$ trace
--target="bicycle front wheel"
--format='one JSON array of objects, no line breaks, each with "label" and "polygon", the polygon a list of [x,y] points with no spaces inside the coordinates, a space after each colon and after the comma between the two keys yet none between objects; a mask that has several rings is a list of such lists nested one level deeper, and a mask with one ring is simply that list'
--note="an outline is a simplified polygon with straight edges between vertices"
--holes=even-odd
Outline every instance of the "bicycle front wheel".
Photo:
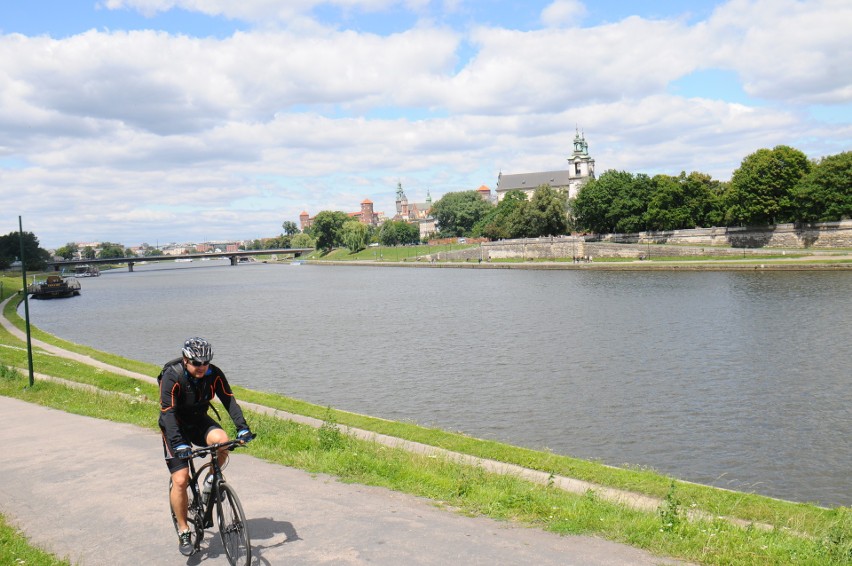
[{"label": "bicycle front wheel", "polygon": [[218,484],[218,495],[216,502],[218,524],[223,544],[229,563],[233,566],[249,566],[251,558],[251,550],[250,539],[242,506],[234,490],[227,484],[223,482]]}]

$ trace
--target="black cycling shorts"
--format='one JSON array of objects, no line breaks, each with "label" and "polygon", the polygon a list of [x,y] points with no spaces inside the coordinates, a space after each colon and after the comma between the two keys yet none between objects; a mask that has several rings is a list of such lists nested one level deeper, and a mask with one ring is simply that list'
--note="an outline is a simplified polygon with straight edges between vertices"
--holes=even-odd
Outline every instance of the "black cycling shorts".
[{"label": "black cycling shorts", "polygon": [[[206,438],[210,431],[214,429],[221,429],[220,424],[210,416],[205,414],[201,417],[192,421],[180,423],[180,428],[185,438],[191,442],[191,444],[199,446],[207,446]],[[188,460],[175,457],[169,457],[169,452],[166,445],[165,435],[163,438],[163,444],[165,461],[171,473],[188,467]]]}]

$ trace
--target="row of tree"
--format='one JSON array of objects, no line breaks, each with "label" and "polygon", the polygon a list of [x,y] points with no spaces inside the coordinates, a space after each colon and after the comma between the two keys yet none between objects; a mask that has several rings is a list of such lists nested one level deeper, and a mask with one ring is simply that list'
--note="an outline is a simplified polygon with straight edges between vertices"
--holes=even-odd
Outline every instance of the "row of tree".
[{"label": "row of tree", "polygon": [[770,225],[774,223],[835,221],[852,216],[852,152],[845,152],[812,162],[799,150],[783,145],[770,149],[761,149],[745,158],[728,183],[699,172],[654,176],[611,170],[585,184],[574,199],[567,200],[565,194],[546,185],[537,188],[529,200],[523,191],[509,191],[496,206],[481,199],[475,191],[448,193],[433,205],[432,214],[436,220],[442,237],[473,236],[493,239],[531,237],[565,234],[574,231],[600,233],[654,231],[716,226]]},{"label": "row of tree", "polygon": [[579,230],[601,233],[683,229],[714,226],[762,226],[780,223],[802,223],[832,221],[852,217],[852,152],[845,152],[812,162],[800,151],[784,145],[770,149],[761,149],[745,158],[729,182],[720,182],[703,173],[682,173],[678,176],[633,174],[621,171],[609,171],[584,185],[570,206],[574,227]]},{"label": "row of tree", "polygon": [[320,211],[313,220],[306,234],[313,239],[314,245],[317,249],[327,252],[337,247],[345,247],[354,253],[362,250],[374,242],[386,246],[418,244],[420,240],[419,225],[400,221],[386,221],[379,227],[375,227],[351,218],[346,213],[339,211]]}]

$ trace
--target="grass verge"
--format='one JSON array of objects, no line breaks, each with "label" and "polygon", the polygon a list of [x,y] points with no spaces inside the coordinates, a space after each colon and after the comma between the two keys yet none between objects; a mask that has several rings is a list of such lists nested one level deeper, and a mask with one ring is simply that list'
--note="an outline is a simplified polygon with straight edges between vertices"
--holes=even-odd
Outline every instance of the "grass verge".
[{"label": "grass verge", "polygon": [[42,566],[70,566],[70,561],[63,559],[59,559],[31,544],[20,531],[8,523],[4,517],[0,514],[0,564],[13,565]]}]

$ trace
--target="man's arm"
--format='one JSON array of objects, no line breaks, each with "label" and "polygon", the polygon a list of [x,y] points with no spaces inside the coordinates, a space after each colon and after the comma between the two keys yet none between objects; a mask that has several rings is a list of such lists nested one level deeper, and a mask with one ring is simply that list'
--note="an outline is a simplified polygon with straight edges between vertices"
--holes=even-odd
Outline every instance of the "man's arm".
[{"label": "man's arm", "polygon": [[170,448],[174,451],[177,446],[190,444],[183,436],[179,427],[176,413],[181,391],[181,385],[176,372],[170,368],[164,372],[160,384],[160,408],[159,425]]},{"label": "man's arm", "polygon": [[223,372],[221,370],[217,372],[214,384],[214,390],[217,396],[229,414],[234,423],[237,430],[249,429],[240,407]]}]

